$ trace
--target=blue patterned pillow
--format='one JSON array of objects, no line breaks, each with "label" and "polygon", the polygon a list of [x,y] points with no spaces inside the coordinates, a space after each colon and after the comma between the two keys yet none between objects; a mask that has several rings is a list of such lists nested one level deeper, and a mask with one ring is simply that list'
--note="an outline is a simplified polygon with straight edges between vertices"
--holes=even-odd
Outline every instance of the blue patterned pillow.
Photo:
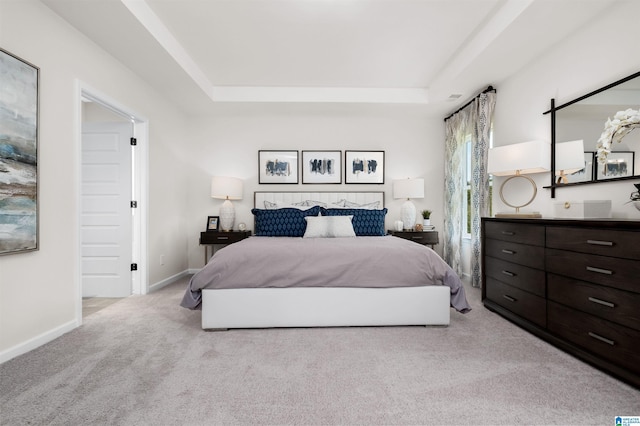
[{"label": "blue patterned pillow", "polygon": [[306,210],[302,210],[295,208],[284,208],[272,210],[252,209],[255,219],[255,236],[277,236],[302,237],[305,232],[307,223],[304,218],[307,216],[317,216],[320,211],[320,207],[316,206]]},{"label": "blue patterned pillow", "polygon": [[385,236],[385,218],[387,211],[386,207],[380,210],[372,209],[350,209],[346,208],[332,209],[328,209],[322,208],[320,213],[324,216],[332,216],[353,215],[352,221],[354,230],[357,236]]}]

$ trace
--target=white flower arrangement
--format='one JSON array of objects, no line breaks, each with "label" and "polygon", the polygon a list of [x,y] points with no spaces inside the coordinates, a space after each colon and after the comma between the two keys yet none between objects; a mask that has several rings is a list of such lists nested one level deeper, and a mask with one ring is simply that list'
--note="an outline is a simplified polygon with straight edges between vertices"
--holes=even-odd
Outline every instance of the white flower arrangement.
[{"label": "white flower arrangement", "polygon": [[597,145],[597,156],[599,164],[606,164],[607,160],[607,157],[611,151],[611,146],[613,142],[619,142],[630,132],[634,129],[640,126],[640,110],[634,110],[630,108],[624,111],[618,111],[612,119],[608,117],[604,130],[599,139]]}]

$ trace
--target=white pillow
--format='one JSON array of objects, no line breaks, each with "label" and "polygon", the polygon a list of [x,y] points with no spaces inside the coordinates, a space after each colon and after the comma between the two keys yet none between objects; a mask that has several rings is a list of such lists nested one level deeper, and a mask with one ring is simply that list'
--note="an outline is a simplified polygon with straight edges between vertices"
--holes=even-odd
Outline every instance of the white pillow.
[{"label": "white pillow", "polygon": [[356,208],[361,209],[379,209],[380,203],[379,201],[375,201],[370,203],[360,204],[343,199],[334,203],[330,203],[326,208],[343,209],[352,209]]},{"label": "white pillow", "polygon": [[360,204],[356,203],[345,200],[345,208],[351,208],[372,209],[379,209],[379,206],[380,202],[378,201],[370,202],[372,203]]},{"label": "white pillow", "polygon": [[348,237],[355,237],[356,235],[352,223],[352,215],[346,216],[306,216],[307,225],[303,238],[325,238]]},{"label": "white pillow", "polygon": [[300,210],[308,210],[314,207],[316,205],[310,205],[299,203],[290,204],[282,202],[271,202],[264,200],[265,209],[270,210],[285,208],[294,208]]}]

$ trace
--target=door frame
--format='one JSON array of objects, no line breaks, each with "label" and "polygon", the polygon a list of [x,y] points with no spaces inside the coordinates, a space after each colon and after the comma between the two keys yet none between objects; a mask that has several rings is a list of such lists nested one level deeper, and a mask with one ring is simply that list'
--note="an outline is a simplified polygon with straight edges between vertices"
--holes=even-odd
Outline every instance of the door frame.
[{"label": "door frame", "polygon": [[82,135],[82,101],[88,99],[117,114],[130,120],[133,125],[133,137],[137,138],[137,143],[133,160],[133,170],[132,177],[134,185],[132,189],[138,206],[133,216],[132,227],[132,262],[138,265],[137,271],[132,274],[132,294],[147,294],[149,289],[148,278],[148,261],[147,257],[148,249],[148,152],[148,119],[110,97],[93,88],[77,79],[76,90],[76,168],[77,172],[76,191],[77,254],[76,259],[76,276],[77,286],[76,320],[78,325],[82,324],[82,287],[81,264],[81,207],[82,157],[81,153]]}]

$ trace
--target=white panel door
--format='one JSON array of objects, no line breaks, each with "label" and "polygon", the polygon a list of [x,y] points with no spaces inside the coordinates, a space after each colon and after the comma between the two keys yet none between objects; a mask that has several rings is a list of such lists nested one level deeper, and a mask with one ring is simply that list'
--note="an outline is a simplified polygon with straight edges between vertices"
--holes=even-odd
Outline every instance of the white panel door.
[{"label": "white panel door", "polygon": [[131,295],[132,289],[132,215],[131,211],[132,175],[132,155],[130,141],[133,130],[132,123],[84,123],[82,135],[81,244],[83,297],[125,297]]}]

